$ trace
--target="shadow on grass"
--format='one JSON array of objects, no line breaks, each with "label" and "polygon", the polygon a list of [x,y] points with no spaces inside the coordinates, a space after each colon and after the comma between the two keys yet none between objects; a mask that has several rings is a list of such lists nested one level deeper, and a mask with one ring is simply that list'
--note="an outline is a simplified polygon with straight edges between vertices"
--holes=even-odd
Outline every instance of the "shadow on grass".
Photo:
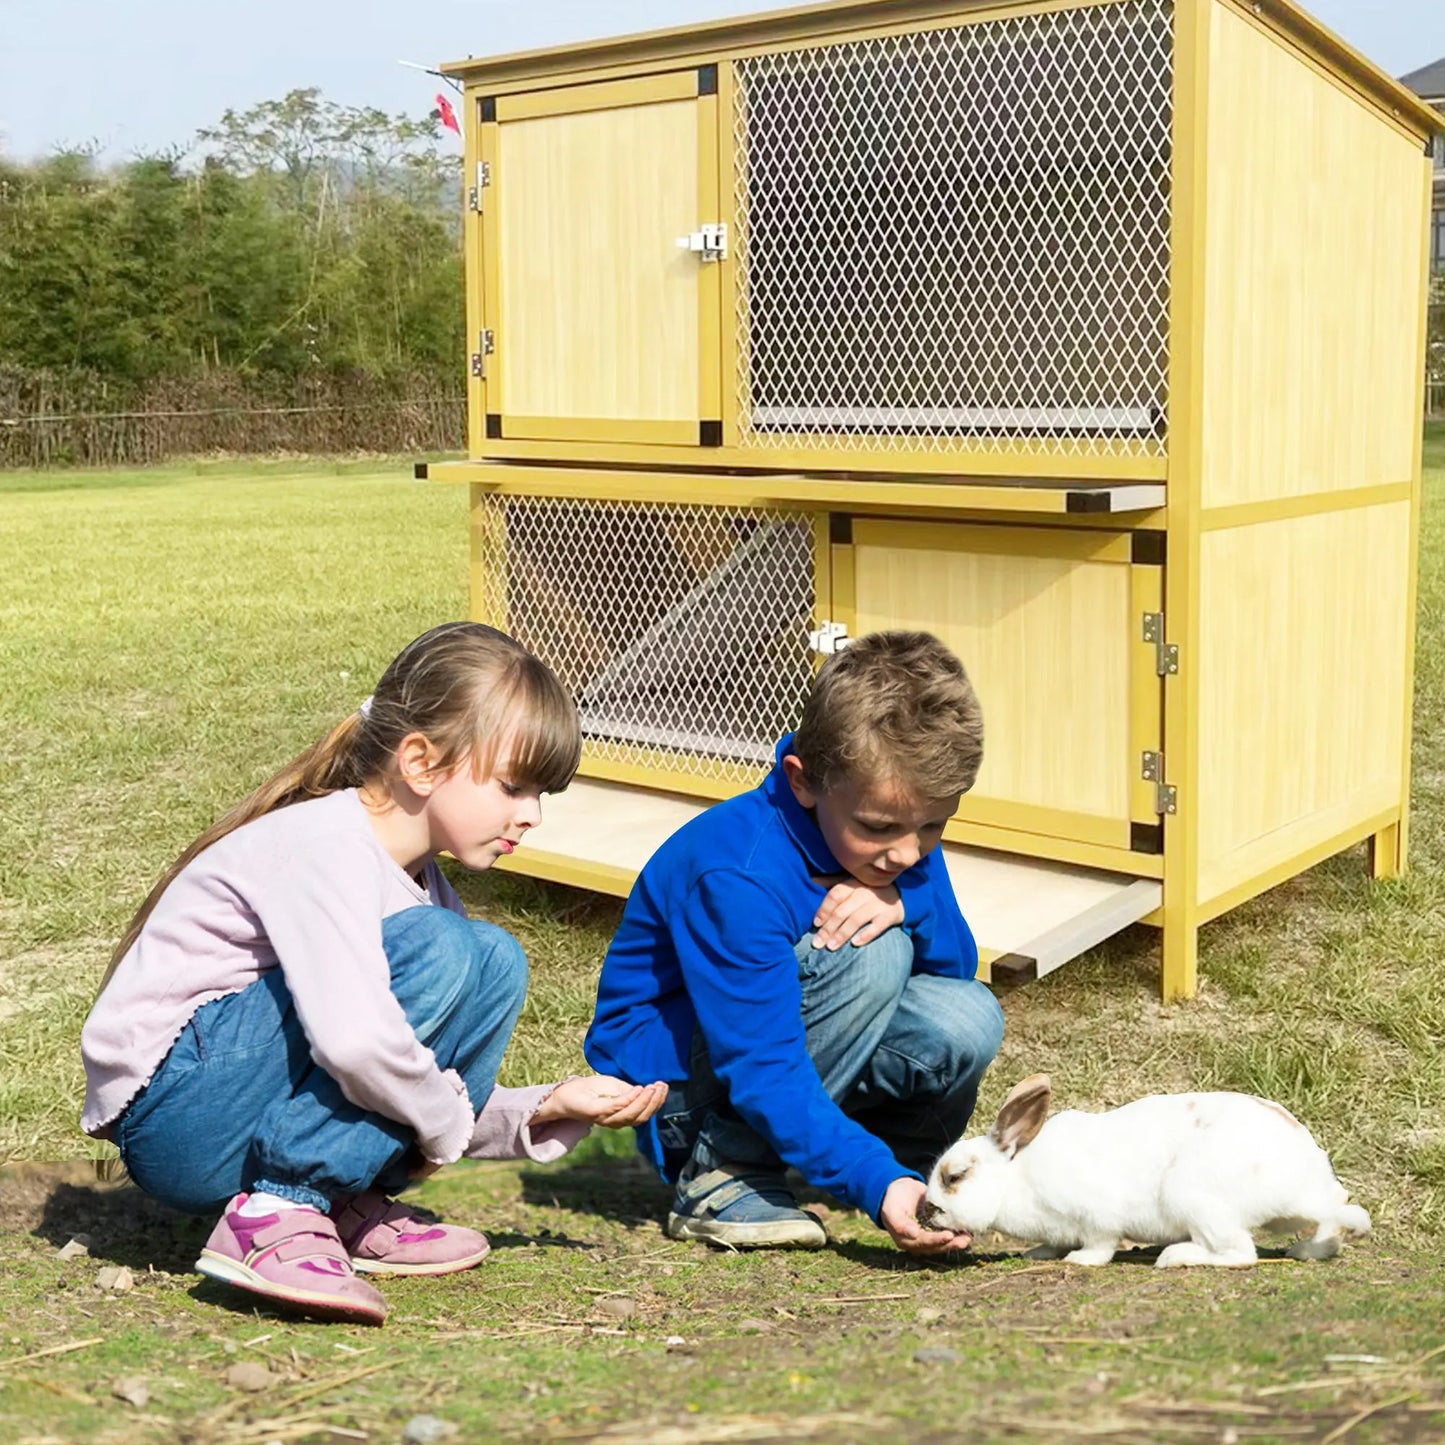
[{"label": "shadow on grass", "polygon": [[55,1186],[45,1199],[40,1218],[31,1233],[59,1248],[78,1235],[88,1237],[90,1256],[143,1272],[150,1267],[172,1273],[189,1273],[214,1224],[215,1220],[182,1214],[161,1204],[133,1186],[91,1186],[65,1181]]},{"label": "shadow on grass", "polygon": [[639,1156],[619,1157],[596,1153],[565,1165],[523,1170],[519,1180],[523,1200],[531,1206],[549,1206],[575,1213],[596,1216],[630,1228],[664,1219],[672,1196],[671,1188],[658,1179]]},{"label": "shadow on grass", "polygon": [[976,1254],[969,1250],[934,1257],[909,1255],[894,1246],[888,1236],[880,1230],[875,1237],[862,1240],[833,1240],[830,1250],[839,1257],[862,1267],[896,1274],[949,1273],[972,1270],[1014,1257],[1006,1254]]}]

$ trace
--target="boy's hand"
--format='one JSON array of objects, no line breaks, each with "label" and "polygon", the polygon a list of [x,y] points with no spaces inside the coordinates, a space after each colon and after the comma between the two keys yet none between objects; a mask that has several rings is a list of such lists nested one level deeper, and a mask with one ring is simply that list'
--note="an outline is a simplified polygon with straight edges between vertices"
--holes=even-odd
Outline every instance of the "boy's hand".
[{"label": "boy's hand", "polygon": [[885,1194],[879,1220],[900,1250],[919,1255],[935,1255],[966,1249],[972,1242],[972,1236],[965,1231],[939,1230],[925,1230],[917,1221],[916,1212],[923,1202],[927,1186],[920,1180],[909,1177],[900,1177],[891,1184]]},{"label": "boy's hand", "polygon": [[830,888],[813,919],[814,934],[813,947],[835,951],[848,942],[860,947],[871,942],[888,929],[904,922],[904,910],[898,890],[892,886],[876,889],[848,878]]},{"label": "boy's hand", "polygon": [[557,1086],[533,1115],[530,1123],[537,1124],[569,1119],[610,1128],[630,1127],[644,1122],[657,1112],[667,1097],[667,1085],[660,1081],[645,1086],[631,1085],[611,1076],[591,1075],[567,1080]]}]

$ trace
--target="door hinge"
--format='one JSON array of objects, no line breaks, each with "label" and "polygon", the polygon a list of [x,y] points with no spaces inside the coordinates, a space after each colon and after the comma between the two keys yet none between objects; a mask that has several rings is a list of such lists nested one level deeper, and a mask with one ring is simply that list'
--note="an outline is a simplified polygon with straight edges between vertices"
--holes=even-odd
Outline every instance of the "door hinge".
[{"label": "door hinge", "polygon": [[1155,648],[1155,669],[1157,674],[1162,677],[1179,673],[1179,650],[1177,646],[1164,641],[1164,618],[1162,613],[1151,612],[1143,614],[1142,638],[1144,642],[1153,644]]},{"label": "door hinge", "polygon": [[1177,788],[1164,782],[1165,766],[1163,753],[1155,751],[1144,751],[1142,755],[1142,766],[1141,773],[1143,780],[1155,784],[1154,810],[1161,815],[1177,813]]},{"label": "door hinge", "polygon": [[811,650],[817,654],[827,656],[833,654],[847,646],[850,641],[845,624],[825,620],[820,623],[818,629],[808,632],[808,643]]},{"label": "door hinge", "polygon": [[484,161],[477,161],[475,172],[475,184],[468,189],[468,207],[473,212],[480,213],[482,209],[482,199],[481,192],[491,184],[491,168],[489,163]]},{"label": "door hinge", "polygon": [[486,378],[486,357],[492,354],[495,350],[494,333],[491,329],[485,329],[478,332],[478,349],[471,354],[471,373],[474,378]]},{"label": "door hinge", "polygon": [[696,253],[701,261],[708,262],[725,260],[728,253],[727,223],[704,223],[698,230],[676,239],[678,248]]}]

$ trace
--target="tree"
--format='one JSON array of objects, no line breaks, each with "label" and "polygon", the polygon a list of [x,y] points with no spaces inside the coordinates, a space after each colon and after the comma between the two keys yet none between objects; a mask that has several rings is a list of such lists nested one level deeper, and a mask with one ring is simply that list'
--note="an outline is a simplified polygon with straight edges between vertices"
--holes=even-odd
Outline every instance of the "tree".
[{"label": "tree", "polygon": [[359,371],[378,376],[425,371],[450,380],[460,374],[463,352],[458,158],[442,145],[438,123],[334,104],[311,88],[225,116],[216,127],[200,133],[204,155],[156,154],[105,170],[87,151],[66,152],[26,166],[0,159],[0,361],[32,368],[80,368],[118,382],[138,382],[210,367],[288,379],[319,370]]}]

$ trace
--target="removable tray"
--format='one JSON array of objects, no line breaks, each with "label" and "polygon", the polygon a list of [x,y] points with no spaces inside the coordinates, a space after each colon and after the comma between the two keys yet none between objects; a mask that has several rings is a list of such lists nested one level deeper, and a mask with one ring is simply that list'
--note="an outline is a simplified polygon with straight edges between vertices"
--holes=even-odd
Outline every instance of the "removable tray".
[{"label": "removable tray", "polygon": [[[1157,909],[1163,901],[1160,881],[947,843],[941,845],[959,903],[980,947],[980,977],[999,985],[1021,982],[1044,975]],[[508,871],[625,897],[649,857],[670,834],[711,805],[707,801],[615,783],[578,778],[565,793],[543,799],[543,820],[518,851],[496,865]]]}]

